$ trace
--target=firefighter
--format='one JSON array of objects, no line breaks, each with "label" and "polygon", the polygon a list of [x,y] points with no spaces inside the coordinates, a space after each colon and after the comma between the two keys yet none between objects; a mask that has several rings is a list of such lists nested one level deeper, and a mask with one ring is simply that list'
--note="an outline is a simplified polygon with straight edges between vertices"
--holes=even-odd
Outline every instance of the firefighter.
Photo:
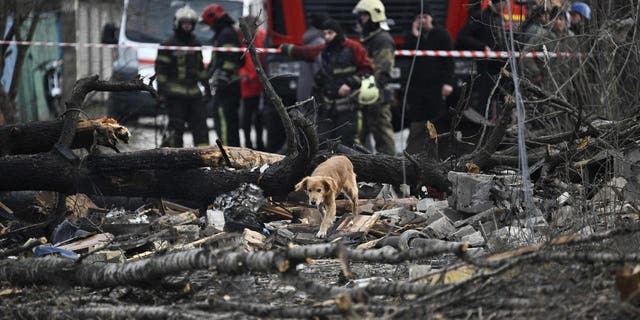
[{"label": "firefighter", "polygon": [[363,144],[370,132],[373,136],[377,151],[391,155],[395,155],[395,145],[393,137],[393,131],[390,102],[391,94],[383,89],[391,81],[391,71],[394,66],[395,60],[394,52],[395,48],[394,40],[388,31],[389,27],[386,21],[385,8],[380,0],[361,0],[356,5],[353,11],[358,17],[358,21],[362,31],[361,41],[372,60],[375,70],[374,75],[377,85],[385,93],[380,95],[380,99],[369,105],[363,105],[361,110],[362,114],[362,129],[359,136]]},{"label": "firefighter", "polygon": [[[240,92],[239,69],[245,64],[240,52],[213,52],[208,70],[215,91],[214,108],[214,119],[216,126],[216,132],[225,145],[240,147],[239,128],[239,120]],[[210,4],[202,11],[200,22],[209,26],[214,33],[212,43],[213,47],[240,47],[240,36],[233,26],[235,22],[225,11],[223,7],[217,4]]]},{"label": "firefighter", "polygon": [[[195,146],[204,146],[209,145],[208,130],[206,123],[206,112],[201,91],[197,83],[207,83],[207,74],[203,64],[202,51],[184,51],[160,49],[158,53],[155,65],[158,92],[167,109],[169,120],[167,133],[161,146],[170,147],[183,147],[182,137],[187,123],[193,135],[193,141]],[[174,17],[174,34],[161,44],[169,46],[200,46],[193,33],[197,18],[196,12],[187,5],[177,10]]]},{"label": "firefighter", "polygon": [[288,44],[281,45],[282,52],[297,60],[314,61],[316,57],[321,56],[321,67],[316,75],[314,83],[314,94],[319,100],[317,131],[321,141],[340,139],[342,143],[348,146],[353,146],[356,141],[357,130],[358,108],[358,103],[369,104],[378,100],[379,96],[379,91],[370,75],[373,73],[373,65],[365,49],[359,42],[346,38],[340,25],[335,19],[327,19],[322,26],[323,36],[326,43],[318,45],[296,46]]}]

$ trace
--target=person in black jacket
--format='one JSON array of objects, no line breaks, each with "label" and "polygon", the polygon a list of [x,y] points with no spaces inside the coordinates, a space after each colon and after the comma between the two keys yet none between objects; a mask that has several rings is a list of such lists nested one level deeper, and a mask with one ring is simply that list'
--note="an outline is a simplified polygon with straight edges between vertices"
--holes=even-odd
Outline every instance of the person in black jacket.
[{"label": "person in black jacket", "polygon": [[[166,105],[169,118],[168,131],[162,142],[162,147],[183,147],[183,135],[187,122],[192,133],[195,146],[209,146],[208,131],[206,123],[206,109],[202,102],[202,93],[197,83],[207,84],[207,74],[204,68],[202,55],[201,51],[193,51],[171,50],[161,49],[158,53],[155,64],[155,69],[159,95]],[[197,18],[196,11],[186,6],[177,10],[174,19],[174,34],[161,44],[168,46],[201,46],[200,42],[194,37],[193,32]]]},{"label": "person in black jacket", "polygon": [[[506,51],[507,47],[507,42],[505,38],[503,15],[502,14],[506,4],[506,0],[491,0],[490,5],[480,13],[478,18],[470,17],[468,22],[459,32],[457,38],[457,48],[464,50],[497,51]],[[473,83],[473,89],[477,96],[473,104],[475,109],[483,115],[492,90],[497,80],[501,69],[505,64],[504,59],[496,59],[484,58],[476,61],[478,76]],[[496,101],[495,97],[491,101]]]},{"label": "person in black jacket", "polygon": [[[410,153],[418,153],[424,150],[427,131],[425,126],[427,121],[434,123],[438,132],[449,132],[450,120],[447,106],[444,99],[453,92],[453,59],[448,57],[417,57],[409,83],[407,99],[409,109],[408,114],[411,121],[406,151]],[[413,22],[411,32],[405,39],[404,49],[415,49],[418,42],[417,50],[452,50],[453,46],[452,40],[446,29],[435,25],[429,9],[425,7],[423,13],[416,16]]]},{"label": "person in black jacket", "polygon": [[[214,119],[217,133],[225,145],[240,147],[239,128],[240,89],[239,68],[245,64],[241,52],[213,52],[209,69],[215,91]],[[239,35],[234,28],[234,21],[219,4],[211,4],[203,9],[201,16],[201,22],[207,24],[215,34],[211,42],[214,47],[241,47]]]}]

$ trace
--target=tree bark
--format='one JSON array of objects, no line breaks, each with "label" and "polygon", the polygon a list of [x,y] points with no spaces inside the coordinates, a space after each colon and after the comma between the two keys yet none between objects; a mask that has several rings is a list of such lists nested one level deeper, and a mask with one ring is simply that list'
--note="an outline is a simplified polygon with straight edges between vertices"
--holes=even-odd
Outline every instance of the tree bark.
[{"label": "tree bark", "polygon": [[350,155],[346,156],[353,162],[355,172],[359,181],[376,182],[387,183],[397,185],[404,183],[403,174],[403,167],[405,168],[406,178],[406,183],[410,185],[419,185],[423,184],[435,187],[442,191],[447,191],[451,189],[451,184],[447,179],[447,173],[448,171],[443,163],[434,159],[425,152],[411,155],[413,161],[403,158],[380,154],[372,155]]},{"label": "tree bark", "polygon": [[[41,121],[11,125],[3,126],[0,127],[0,156],[15,154],[29,154],[50,151],[62,131],[63,123],[62,119],[57,121]],[[94,143],[94,131],[97,135],[95,141],[96,144],[103,145],[108,147],[115,148],[118,140],[127,143],[129,138],[129,133],[126,127],[119,125],[114,119],[104,117],[103,118],[92,120],[82,120],[78,122],[76,132],[71,148],[90,148]]]},{"label": "tree bark", "polygon": [[[88,167],[97,172],[113,172],[133,170],[158,169],[170,170],[185,169],[191,169],[205,167],[225,167],[226,163],[218,147],[213,146],[204,148],[164,148],[116,154],[100,155],[92,155],[87,157]],[[250,149],[238,147],[224,147],[225,152],[228,156],[230,160],[232,168],[239,169],[248,169],[260,167],[266,164],[272,164],[285,158],[281,155],[257,151]]]},{"label": "tree bark", "polygon": [[[277,273],[295,269],[296,264],[304,263],[308,259],[337,258],[341,244],[330,243],[317,245],[299,246],[268,251],[242,252],[230,252],[223,250],[195,249],[171,253],[162,256],[120,264],[79,264],[71,260],[57,257],[31,258],[16,260],[0,260],[0,281],[6,281],[16,285],[58,284],[77,285],[100,288],[121,285],[147,285],[154,280],[170,275],[192,270],[215,268],[220,274],[237,274],[251,271]],[[455,244],[451,243],[413,249],[406,251],[400,251],[389,247],[367,250],[344,248],[343,254],[351,261],[381,262],[393,264],[411,260],[422,259],[445,253],[463,254],[467,248],[467,244]]]},{"label": "tree bark", "polygon": [[[217,147],[186,149],[160,149],[109,155],[92,155],[85,158],[80,167],[71,165],[68,161],[49,152],[32,155],[11,155],[0,158],[0,191],[47,190],[73,194],[78,193],[118,196],[155,197],[190,200],[209,203],[222,193],[230,191],[245,183],[253,183],[261,187],[268,196],[286,195],[308,170],[310,162],[302,155],[295,158],[288,157],[278,161],[278,156],[261,153],[246,149],[229,149],[232,162],[239,168],[254,168],[266,163],[271,163],[263,174],[257,169],[244,169],[233,171],[222,169],[223,160]],[[402,162],[406,163],[407,183],[414,184],[424,183],[447,191],[450,186],[444,166],[423,154],[417,154],[417,165],[401,158],[382,155],[355,155],[349,156],[354,165],[358,180],[396,184],[402,183]]]},{"label": "tree bark", "polygon": [[[282,195],[288,193],[303,176],[302,172],[306,171],[306,162],[296,158],[288,158],[273,164],[263,173],[258,170],[247,169],[234,171],[222,169],[192,169],[122,170],[114,172],[102,172],[95,170],[90,157],[82,162],[87,165],[80,167],[74,166],[64,159],[51,153],[43,153],[29,156],[20,155],[4,156],[0,162],[0,191],[37,190],[48,190],[71,194],[77,193],[132,196],[149,197],[164,197],[176,199],[193,200],[210,204],[219,194],[233,190],[245,183],[253,183],[261,187],[267,195]],[[157,161],[164,161],[160,157]]]}]

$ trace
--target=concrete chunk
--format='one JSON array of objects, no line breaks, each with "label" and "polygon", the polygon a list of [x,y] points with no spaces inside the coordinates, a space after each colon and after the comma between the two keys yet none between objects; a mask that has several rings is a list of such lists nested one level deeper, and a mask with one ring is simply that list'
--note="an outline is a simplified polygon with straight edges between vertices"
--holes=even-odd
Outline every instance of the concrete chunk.
[{"label": "concrete chunk", "polygon": [[477,231],[473,233],[462,237],[461,241],[469,243],[470,246],[475,247],[483,246],[485,244],[485,240],[480,231]]},{"label": "concrete chunk", "polygon": [[452,235],[453,239],[456,240],[460,240],[465,236],[475,233],[476,231],[472,226],[468,225],[465,226],[459,229],[454,233]]},{"label": "concrete chunk", "polygon": [[444,239],[449,237],[456,232],[456,229],[451,222],[447,217],[443,216],[443,217],[435,221],[427,226],[423,231],[432,238],[439,239]]},{"label": "concrete chunk", "polygon": [[494,179],[495,175],[474,174],[450,171],[448,174],[448,179],[452,184],[452,194],[448,199],[450,206],[457,210],[469,213],[479,213],[494,206],[493,202],[490,198],[491,190],[495,184]]}]

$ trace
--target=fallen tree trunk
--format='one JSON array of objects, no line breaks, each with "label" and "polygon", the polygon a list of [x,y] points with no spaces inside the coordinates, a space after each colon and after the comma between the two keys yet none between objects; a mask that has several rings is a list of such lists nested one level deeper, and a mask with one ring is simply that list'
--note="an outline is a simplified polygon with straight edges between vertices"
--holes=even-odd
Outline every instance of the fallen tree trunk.
[{"label": "fallen tree trunk", "polygon": [[[131,170],[160,169],[172,170],[181,169],[189,169],[205,167],[216,167],[220,168],[226,166],[225,160],[222,153],[218,147],[198,148],[164,148],[116,154],[102,155],[90,155],[87,159],[89,168],[96,172],[113,172]],[[284,159],[283,155],[257,151],[250,149],[238,147],[224,147],[224,150],[228,157],[231,163],[231,167],[238,169],[247,169],[259,167],[265,164],[271,164]]]},{"label": "fallen tree trunk", "polygon": [[[3,178],[0,182],[0,191],[35,190],[48,190],[71,194],[77,193],[149,197],[165,197],[211,203],[219,194],[233,190],[245,183],[253,183],[261,187],[267,195],[285,195],[302,177],[308,162],[297,158],[288,158],[273,164],[265,171],[247,169],[233,171],[217,168],[162,170],[122,170],[115,172],[102,172],[90,169],[95,167],[89,158],[83,162],[88,166],[77,167],[60,157],[49,152],[27,156],[17,155],[3,157],[0,161],[0,174]],[[155,160],[161,163],[162,157]]]},{"label": "fallen tree trunk", "polygon": [[406,174],[406,183],[410,185],[427,185],[435,187],[443,191],[448,191],[451,185],[447,178],[448,171],[443,163],[434,159],[425,152],[413,155],[408,159],[380,154],[372,155],[350,155],[346,156],[353,162],[355,172],[359,181],[387,183],[395,185],[399,185],[405,183],[403,176],[403,167]]},{"label": "fallen tree trunk", "polygon": [[[31,154],[49,151],[56,142],[62,131],[63,125],[63,120],[56,121],[42,121],[11,125],[4,126],[0,126],[0,156],[16,154]],[[82,120],[78,122],[75,135],[71,148],[74,149],[91,147],[94,143],[112,148],[115,148],[118,141],[128,142],[130,135],[127,128],[117,123],[114,119],[103,117],[103,118],[92,120]]]},{"label": "fallen tree trunk", "polygon": [[183,319],[187,320],[209,318],[213,315],[200,311],[187,310],[177,307],[155,306],[125,305],[90,305],[87,306],[77,307],[54,307],[50,308],[44,307],[24,307],[16,306],[7,312],[11,315],[21,319],[67,319],[71,318],[82,319],[172,319]]},{"label": "fallen tree trunk", "polygon": [[[261,187],[267,196],[286,195],[308,170],[309,162],[303,159],[287,158],[272,163],[281,156],[264,154],[247,149],[235,149],[231,154],[232,162],[241,167],[258,167],[262,164],[272,162],[263,174],[258,169],[245,169],[233,171],[219,168],[199,168],[204,167],[220,167],[224,162],[218,149],[213,147],[200,149],[162,149],[107,155],[93,155],[84,159],[82,167],[76,167],[57,155],[46,153],[31,155],[13,155],[0,158],[0,191],[37,190],[48,190],[73,194],[77,193],[145,197],[164,197],[176,199],[192,200],[209,203],[219,194],[233,190],[243,183],[253,183]],[[378,155],[350,155],[359,181],[402,184],[402,162],[406,166],[407,182],[414,185],[424,183],[447,191],[450,185],[443,165],[424,154],[415,155],[415,163],[397,157]]]},{"label": "fallen tree trunk", "polygon": [[[304,263],[308,259],[337,258],[341,251],[341,244],[327,244],[300,246],[268,251],[242,252],[229,252],[225,250],[195,249],[166,254],[162,256],[120,264],[80,264],[68,259],[55,257],[35,258],[28,258],[17,260],[0,260],[0,282],[6,281],[16,285],[53,284],[77,285],[100,288],[121,285],[147,285],[162,277],[192,270],[216,268],[217,272],[223,274],[238,274],[251,271],[277,273],[295,269],[296,264]],[[401,251],[388,247],[377,249],[358,249],[342,248],[346,258],[350,261],[377,262],[396,264],[406,261],[430,257],[445,253],[464,254],[469,246],[465,243],[446,243],[429,247],[417,248],[406,251]]]}]

